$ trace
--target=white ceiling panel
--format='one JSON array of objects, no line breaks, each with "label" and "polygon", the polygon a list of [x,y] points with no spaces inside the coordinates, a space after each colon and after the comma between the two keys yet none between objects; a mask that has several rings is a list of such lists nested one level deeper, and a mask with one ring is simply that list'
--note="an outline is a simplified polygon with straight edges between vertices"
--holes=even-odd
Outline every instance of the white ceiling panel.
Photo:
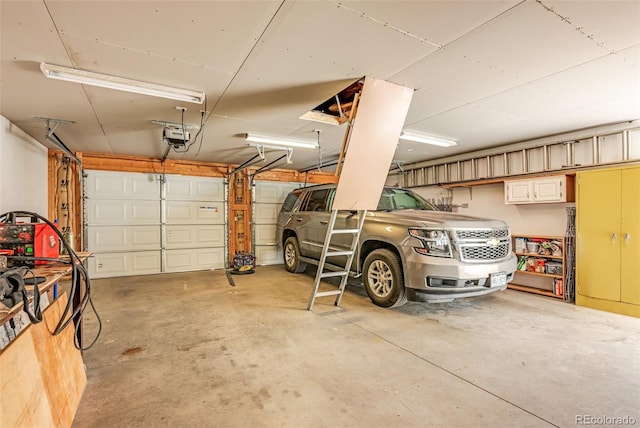
[{"label": "white ceiling panel", "polygon": [[552,0],[543,2],[554,13],[566,20],[579,32],[590,38],[595,42],[602,45],[605,50],[612,51],[618,51],[640,42],[640,1],[630,0],[617,1],[611,0],[606,2],[606,7],[603,7],[603,2],[593,1],[564,1]]},{"label": "white ceiling panel", "polygon": [[[102,2],[75,2],[71,8],[66,2],[50,2],[50,9],[64,42],[68,46],[76,66],[99,65],[104,73],[115,73],[120,69],[94,62],[102,56],[93,54],[92,47],[106,46],[150,57],[157,57],[172,62],[183,63],[224,74],[233,74],[245,58],[281,2],[273,1],[126,1]],[[140,78],[147,78],[146,74],[141,74]]]},{"label": "white ceiling panel", "polygon": [[[337,81],[342,82],[345,78],[354,80],[365,75],[387,77],[415,61],[415,57],[433,52],[436,48],[354,14],[329,2],[313,1],[286,4],[264,35],[232,84],[228,93],[231,98],[248,91],[251,95],[263,92],[272,92],[274,88],[315,88],[319,83]],[[334,92],[324,92],[307,107],[311,108],[331,96]],[[224,115],[227,110],[227,103],[224,99],[219,108]],[[297,96],[304,97],[302,89]]]},{"label": "white ceiling panel", "polygon": [[[59,126],[55,133],[73,150],[161,158],[167,146],[161,139],[162,128],[150,120],[180,121],[179,102],[47,79],[38,68],[40,61],[161,84],[206,91],[208,116],[201,143],[199,138],[185,154],[170,152],[169,157],[240,164],[256,153],[241,137],[246,131],[313,140],[321,129],[322,161],[336,157],[346,128],[302,120],[298,117],[366,74],[416,89],[405,127],[410,130],[454,139],[460,144],[453,148],[434,148],[401,141],[395,158],[409,163],[606,123],[640,118],[639,89],[640,1],[479,0],[475,1],[210,1],[1,1],[0,6],[0,113],[45,145],[45,123],[33,118],[40,116],[76,121]],[[318,151],[295,150],[290,168],[303,168],[320,163]],[[198,124],[204,105],[186,104],[185,122]],[[269,153],[266,162],[280,154]]]},{"label": "white ceiling panel", "polygon": [[520,7],[512,9],[476,30],[468,34],[449,46],[394,77],[397,81],[408,84],[422,80],[424,85],[417,88],[412,109],[406,121],[411,125],[420,120],[468,103],[476,101],[589,61],[608,54],[592,41],[578,33],[570,26],[535,2],[530,2]]},{"label": "white ceiling panel", "polygon": [[369,20],[394,31],[404,34],[425,44],[432,43],[443,47],[521,2],[521,0],[507,0],[505,1],[360,1],[354,1],[334,2],[337,6],[350,11],[365,20]]}]

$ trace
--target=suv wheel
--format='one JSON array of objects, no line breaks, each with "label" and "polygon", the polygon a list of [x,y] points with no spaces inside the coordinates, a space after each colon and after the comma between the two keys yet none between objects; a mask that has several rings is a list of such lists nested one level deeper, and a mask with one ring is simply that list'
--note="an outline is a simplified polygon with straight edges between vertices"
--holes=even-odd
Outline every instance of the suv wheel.
[{"label": "suv wheel", "polygon": [[296,273],[300,273],[304,271],[306,267],[306,263],[300,260],[300,252],[297,240],[295,237],[290,237],[286,239],[284,246],[284,261],[285,267],[288,272]]},{"label": "suv wheel", "polygon": [[363,280],[366,292],[374,304],[383,307],[395,307],[400,306],[407,302],[407,297],[400,260],[394,252],[386,249],[378,249],[371,252],[365,259],[363,273],[364,271]]}]

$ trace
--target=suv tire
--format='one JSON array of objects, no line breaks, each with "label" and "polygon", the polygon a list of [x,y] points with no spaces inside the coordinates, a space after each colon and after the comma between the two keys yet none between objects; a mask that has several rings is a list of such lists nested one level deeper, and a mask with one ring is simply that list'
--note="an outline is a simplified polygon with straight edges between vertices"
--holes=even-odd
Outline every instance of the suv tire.
[{"label": "suv tire", "polygon": [[399,258],[395,253],[387,249],[378,249],[371,252],[365,259],[363,271],[363,279],[364,287],[368,295],[375,305],[387,308],[401,306],[407,302],[407,297],[401,265]]},{"label": "suv tire", "polygon": [[285,268],[288,272],[295,273],[300,273],[304,271],[306,267],[306,263],[300,260],[300,252],[298,243],[297,238],[292,236],[286,239],[284,246],[284,260]]}]

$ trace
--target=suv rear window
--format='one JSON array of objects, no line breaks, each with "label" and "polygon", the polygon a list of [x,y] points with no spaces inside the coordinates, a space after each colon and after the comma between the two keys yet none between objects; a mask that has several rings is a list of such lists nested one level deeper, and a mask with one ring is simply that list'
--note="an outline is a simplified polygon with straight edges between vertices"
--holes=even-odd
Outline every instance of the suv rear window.
[{"label": "suv rear window", "polygon": [[331,189],[321,189],[312,191],[303,203],[299,211],[312,211],[319,212],[328,211],[326,202],[327,196]]},{"label": "suv rear window", "polygon": [[285,200],[282,205],[281,210],[281,212],[291,212],[297,201],[302,192],[298,191],[296,191],[288,194]]}]

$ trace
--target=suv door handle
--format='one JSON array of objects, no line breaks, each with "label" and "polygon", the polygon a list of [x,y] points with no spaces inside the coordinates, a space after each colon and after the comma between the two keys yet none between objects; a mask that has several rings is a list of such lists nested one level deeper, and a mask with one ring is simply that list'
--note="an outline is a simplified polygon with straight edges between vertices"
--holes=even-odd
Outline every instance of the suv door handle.
[{"label": "suv door handle", "polygon": [[328,221],[320,221],[320,224],[325,225],[329,224],[328,223]]},{"label": "suv door handle", "polygon": [[299,217],[297,217],[296,220],[298,222],[302,222],[303,220],[303,218]]}]

